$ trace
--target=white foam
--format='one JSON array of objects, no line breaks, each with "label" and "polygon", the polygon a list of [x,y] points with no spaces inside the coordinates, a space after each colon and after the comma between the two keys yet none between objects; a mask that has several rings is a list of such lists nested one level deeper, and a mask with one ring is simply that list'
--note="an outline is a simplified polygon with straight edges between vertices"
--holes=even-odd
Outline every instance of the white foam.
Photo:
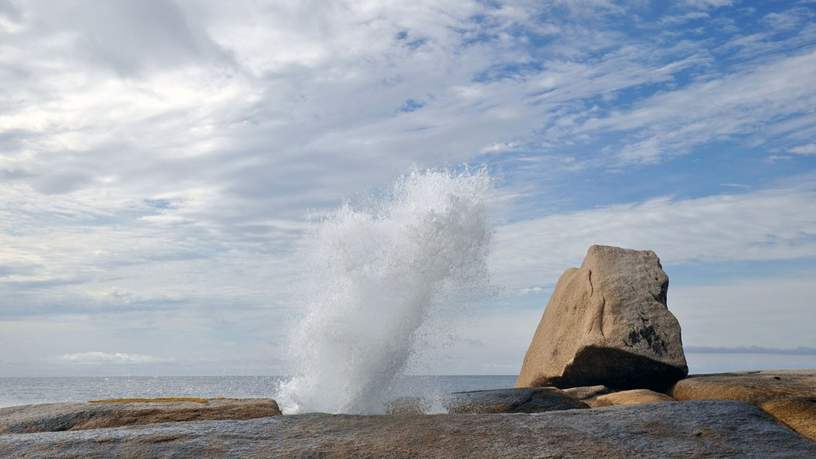
[{"label": "white foam", "polygon": [[276,396],[285,412],[380,413],[395,378],[401,374],[415,349],[415,334],[433,308],[441,307],[456,294],[484,284],[487,280],[486,259],[491,234],[486,203],[492,190],[491,179],[485,171],[457,173],[433,170],[412,173],[398,180],[390,194],[364,210],[345,205],[317,224],[305,244],[310,273],[303,295],[309,299],[305,317],[290,339],[290,355],[295,376],[281,385]]}]

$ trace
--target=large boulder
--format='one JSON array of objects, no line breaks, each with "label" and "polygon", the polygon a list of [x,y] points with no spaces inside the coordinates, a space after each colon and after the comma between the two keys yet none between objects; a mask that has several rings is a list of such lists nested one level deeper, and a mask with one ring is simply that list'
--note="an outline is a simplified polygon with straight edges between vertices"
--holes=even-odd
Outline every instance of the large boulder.
[{"label": "large boulder", "polygon": [[564,388],[578,386],[604,385],[618,389],[641,388],[664,390],[676,381],[686,376],[688,371],[682,347],[680,325],[667,306],[668,277],[662,269],[659,259],[653,251],[638,251],[606,246],[593,245],[589,249],[581,267],[568,269],[559,280],[527,351],[516,387],[551,385]]},{"label": "large boulder", "polygon": [[450,414],[516,413],[530,413],[563,410],[590,408],[587,404],[578,400],[556,388],[550,387],[541,387],[537,388],[522,388],[485,390],[451,393],[445,404]]},{"label": "large boulder", "polygon": [[57,431],[80,430],[170,422],[177,422],[203,420],[248,419],[281,415],[281,411],[273,399],[209,399],[187,398],[161,398],[159,399],[128,399],[104,400],[82,403],[57,403],[19,406],[0,409],[0,434],[13,433],[53,432]]},{"label": "large boulder", "polygon": [[660,457],[683,458],[742,457],[765,458],[816,458],[816,444],[781,425],[752,405],[733,401],[695,401],[527,414],[494,414],[407,416],[365,416],[310,414],[272,417],[242,421],[211,421],[174,423],[79,431],[0,435],[0,457],[29,458],[58,457],[96,458],[120,457],[137,458],[175,457],[366,457],[389,458],[425,457],[444,458],[635,458]]},{"label": "large boulder", "polygon": [[678,381],[671,390],[672,396],[678,400],[737,400],[752,403],[760,407],[768,413],[806,437],[816,441],[816,370],[789,370],[787,371],[760,371],[703,375],[697,375]]}]

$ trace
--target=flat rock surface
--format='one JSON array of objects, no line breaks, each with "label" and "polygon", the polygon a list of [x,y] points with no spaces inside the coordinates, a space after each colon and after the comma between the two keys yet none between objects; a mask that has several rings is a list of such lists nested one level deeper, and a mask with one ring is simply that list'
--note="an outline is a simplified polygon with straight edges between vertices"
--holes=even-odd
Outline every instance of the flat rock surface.
[{"label": "flat rock surface", "polygon": [[809,396],[816,397],[816,369],[805,370],[754,371],[748,372],[714,374],[704,375],[694,375],[677,382],[672,389],[671,393],[673,397],[679,400],[740,400],[757,404],[774,399]]},{"label": "flat rock surface", "polygon": [[443,415],[421,416],[361,416],[316,414],[272,417],[243,421],[203,421],[81,431],[0,435],[0,457],[133,457],[416,457],[535,458],[595,457],[600,458],[709,457],[803,458],[816,456],[816,444],[778,423],[753,405],[731,401],[695,401],[527,414]]},{"label": "flat rock surface", "polygon": [[703,375],[695,375],[677,382],[671,390],[672,396],[679,400],[738,400],[756,404],[780,421],[816,442],[816,370],[787,370],[785,371],[760,371]]},{"label": "flat rock surface", "polygon": [[572,397],[559,389],[551,387],[541,387],[539,388],[517,388],[458,392],[450,394],[446,404],[449,413],[454,414],[507,413],[531,413],[561,410],[590,408],[587,404]]},{"label": "flat rock surface", "polygon": [[759,405],[765,411],[777,419],[811,440],[816,441],[816,397],[797,397],[795,398],[785,398],[766,401]]},{"label": "flat rock surface", "polygon": [[247,419],[280,415],[281,411],[273,399],[183,399],[126,399],[79,403],[60,403],[18,406],[0,409],[0,433],[27,433],[90,429],[182,421],[232,419]]},{"label": "flat rock surface", "polygon": [[688,370],[682,346],[680,324],[667,307],[668,279],[655,252],[631,250],[607,246],[592,245],[589,249],[581,267],[568,269],[560,278],[541,318],[525,357],[516,387],[555,386],[563,388],[581,386],[604,385],[617,389],[647,388],[662,391],[687,375]]}]

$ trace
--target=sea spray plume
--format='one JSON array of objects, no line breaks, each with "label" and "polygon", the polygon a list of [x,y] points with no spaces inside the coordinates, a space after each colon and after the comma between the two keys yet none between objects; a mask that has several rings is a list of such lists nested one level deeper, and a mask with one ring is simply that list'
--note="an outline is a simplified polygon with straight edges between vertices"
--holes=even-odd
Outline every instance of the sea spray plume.
[{"label": "sea spray plume", "polygon": [[398,180],[391,194],[369,209],[357,209],[345,204],[319,223],[306,245],[311,267],[306,316],[291,336],[290,351],[295,376],[281,385],[277,397],[287,412],[319,411],[337,413],[367,413],[380,411],[389,387],[405,367],[414,349],[414,336],[432,307],[440,305],[453,294],[485,284],[487,279],[486,259],[491,235],[486,204],[493,184],[485,170],[476,172],[416,171]]}]

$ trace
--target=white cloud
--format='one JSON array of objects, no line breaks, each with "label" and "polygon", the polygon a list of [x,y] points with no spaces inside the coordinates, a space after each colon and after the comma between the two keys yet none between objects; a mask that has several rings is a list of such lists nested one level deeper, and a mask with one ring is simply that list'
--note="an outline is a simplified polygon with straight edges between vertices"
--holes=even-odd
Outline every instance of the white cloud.
[{"label": "white cloud", "polygon": [[678,24],[696,20],[707,19],[711,17],[708,13],[700,11],[692,11],[681,15],[671,16],[667,16],[661,19],[661,23],[670,24]]},{"label": "white cloud", "polygon": [[114,353],[95,351],[87,352],[67,354],[62,355],[60,359],[66,362],[78,364],[88,364],[92,365],[111,364],[143,364],[173,362],[173,358],[162,358],[143,354],[125,353],[118,352]]},{"label": "white cloud", "polygon": [[495,250],[491,257],[494,276],[500,284],[515,289],[546,283],[552,285],[567,267],[578,265],[591,244],[606,244],[638,249],[653,249],[665,263],[678,264],[696,262],[774,260],[816,256],[816,192],[811,187],[762,190],[744,194],[722,195],[682,200],[660,198],[641,203],[626,204],[554,215],[505,225],[497,229]]},{"label": "white cloud", "polygon": [[816,155],[816,142],[811,144],[806,144],[791,148],[789,151],[794,154],[801,155]]},{"label": "white cloud", "polygon": [[777,30],[785,31],[794,29],[798,27],[804,22],[811,19],[815,16],[813,12],[807,8],[801,7],[799,8],[795,8],[781,12],[775,12],[767,14],[762,20]]},{"label": "white cloud", "polygon": [[782,273],[695,285],[669,286],[669,306],[678,318],[683,328],[683,340],[686,345],[699,346],[744,346],[751,345],[775,348],[811,347],[816,345],[816,339],[810,326],[816,318],[811,292],[815,272],[806,272],[790,275]]},{"label": "white cloud", "polygon": [[720,78],[703,81],[678,90],[658,94],[626,111],[614,112],[608,116],[589,119],[578,129],[579,133],[595,133],[604,131],[633,132],[635,140],[619,148],[619,159],[626,161],[655,162],[665,157],[688,153],[692,148],[714,140],[723,140],[736,135],[743,135],[760,143],[765,141],[755,135],[756,131],[776,124],[777,120],[787,121],[807,115],[816,101],[816,87],[809,83],[809,75],[816,73],[816,52],[811,51],[763,64],[755,68]]},{"label": "white cloud", "polygon": [[714,8],[728,6],[733,4],[733,0],[684,0],[684,3],[688,5],[693,7],[706,9],[709,8]]},{"label": "white cloud", "polygon": [[[510,187],[500,190],[502,204],[540,198],[553,175],[582,168],[606,168],[620,160],[653,162],[732,135],[757,143],[781,136],[793,151],[812,145],[815,115],[796,112],[814,106],[812,28],[806,25],[789,40],[775,40],[773,34],[790,16],[769,17],[761,34],[722,29],[730,38],[718,51],[708,39],[671,35],[674,24],[711,14],[678,6],[664,25],[636,24],[632,34],[615,20],[630,7],[611,1],[486,3],[480,1],[204,2],[61,2],[0,0],[0,88],[0,142],[0,298],[0,353],[23,352],[30,361],[64,352],[36,339],[56,329],[63,336],[74,336],[64,324],[83,331],[82,348],[140,349],[157,356],[171,342],[181,361],[217,354],[221,362],[236,358],[224,343],[244,340],[244,352],[259,360],[274,355],[298,304],[288,289],[298,278],[296,248],[308,214],[319,215],[343,199],[363,199],[414,166],[456,166],[469,161],[506,161]],[[498,279],[519,297],[536,295],[594,241],[649,246],[672,261],[810,256],[812,245],[794,231],[811,234],[809,191],[779,190],[682,201],[667,198],[549,217],[500,228],[495,263]],[[741,65],[721,68],[723,53],[747,53]],[[407,100],[422,101],[418,110],[402,112]],[[724,1],[697,1],[696,6],[724,6]],[[534,177],[520,185],[512,174]]]},{"label": "white cloud", "polygon": [[480,152],[484,154],[499,154],[508,152],[513,150],[519,146],[519,144],[514,142],[503,142],[499,143],[494,143],[487,146],[481,149]]},{"label": "white cloud", "polygon": [[[0,71],[0,85],[16,89],[0,95],[0,142],[9,145],[0,159],[0,254],[15,267],[14,276],[0,278],[0,291],[16,300],[0,309],[0,315],[95,314],[170,308],[291,308],[286,292],[295,274],[292,256],[307,212],[318,213],[346,198],[369,192],[415,165],[457,165],[478,156],[482,148],[519,148],[541,124],[567,119],[590,98],[641,84],[669,79],[671,72],[697,62],[690,58],[670,67],[643,59],[650,47],[624,45],[590,64],[580,61],[622,36],[573,24],[551,38],[559,40],[545,69],[507,79],[498,74],[481,82],[473,78],[498,67],[532,62],[523,38],[506,33],[522,26],[543,26],[534,19],[550,5],[519,4],[490,10],[478,2],[351,2],[329,6],[303,2],[269,4],[206,2],[191,6],[157,2],[145,7],[116,1],[98,11],[106,21],[96,21],[88,2],[51,6],[46,2],[20,4],[19,27],[0,42],[0,68],[20,71]],[[172,40],[175,45],[155,55],[132,37],[150,34]],[[410,114],[398,111],[408,97],[424,100],[426,105]],[[98,294],[108,291],[139,292],[131,297]],[[486,15],[479,25],[471,20],[475,12]],[[124,46],[123,53],[111,53],[113,44]],[[564,157],[563,167],[574,167],[572,158]]]},{"label": "white cloud", "polygon": [[518,293],[522,295],[534,294],[543,292],[547,290],[544,286],[532,286],[520,289]]}]

